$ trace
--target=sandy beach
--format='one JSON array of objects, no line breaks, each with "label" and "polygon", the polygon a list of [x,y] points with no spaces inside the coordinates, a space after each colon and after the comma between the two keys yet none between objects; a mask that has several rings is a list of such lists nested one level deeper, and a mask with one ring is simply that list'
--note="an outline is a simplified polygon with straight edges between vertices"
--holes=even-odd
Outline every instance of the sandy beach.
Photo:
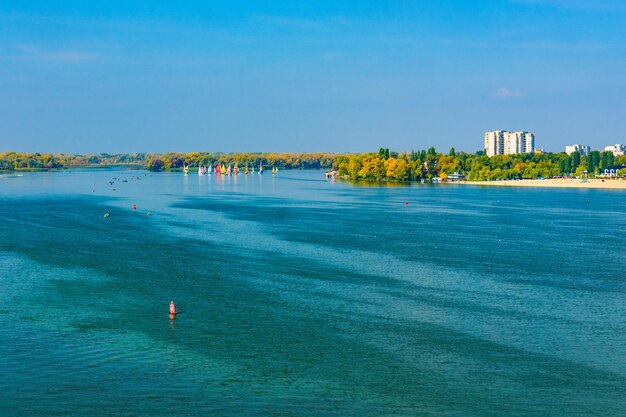
[{"label": "sandy beach", "polygon": [[626,190],[626,180],[622,179],[605,179],[604,181],[601,179],[588,179],[585,183],[579,179],[553,179],[535,180],[527,179],[525,180],[484,181],[469,181],[465,184],[492,186],[503,186],[526,187],[568,188],[584,188],[607,189],[617,189]]}]

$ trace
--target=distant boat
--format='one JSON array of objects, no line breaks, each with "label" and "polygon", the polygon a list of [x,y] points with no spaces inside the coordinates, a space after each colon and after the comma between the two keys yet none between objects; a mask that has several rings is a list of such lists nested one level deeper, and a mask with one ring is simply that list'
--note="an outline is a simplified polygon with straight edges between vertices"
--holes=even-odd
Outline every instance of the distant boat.
[{"label": "distant boat", "polygon": [[272,167],[272,175],[275,175],[276,172],[275,167]]},{"label": "distant boat", "polygon": [[252,166],[251,172],[253,175],[255,171],[254,170],[254,166]]},{"label": "distant boat", "polygon": [[222,175],[226,175],[227,174],[224,164],[221,164],[221,171]]},{"label": "distant boat", "polygon": [[206,170],[205,167],[201,166],[199,166],[198,173],[199,176],[205,175],[206,174]]},{"label": "distant boat", "polygon": [[260,161],[259,171],[259,175],[262,175],[263,173],[262,161],[261,163]]},{"label": "distant boat", "polygon": [[188,165],[184,165],[183,168],[184,175],[186,176],[188,175],[189,167]]},{"label": "distant boat", "polygon": [[210,165],[207,169],[207,173],[209,176],[212,172],[212,165]]},{"label": "distant boat", "polygon": [[234,167],[234,175],[238,175],[238,171],[239,171],[237,163],[236,163]]},{"label": "distant boat", "polygon": [[245,175],[248,175],[249,173],[248,168],[248,164],[246,163],[245,171]]},{"label": "distant boat", "polygon": [[231,175],[231,166],[229,163],[226,173],[227,175]]},{"label": "distant boat", "polygon": [[215,172],[217,176],[221,175],[221,168],[219,163],[217,163],[216,165]]}]

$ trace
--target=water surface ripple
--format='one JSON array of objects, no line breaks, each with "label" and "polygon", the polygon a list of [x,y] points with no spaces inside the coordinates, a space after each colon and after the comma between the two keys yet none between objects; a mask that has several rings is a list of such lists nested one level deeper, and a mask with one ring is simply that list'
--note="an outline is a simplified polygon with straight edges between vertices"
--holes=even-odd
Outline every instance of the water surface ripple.
[{"label": "water surface ripple", "polygon": [[[626,194],[617,191],[456,186],[369,186],[321,181],[321,172],[281,172],[278,176],[200,177],[172,173],[150,174],[140,171],[80,170],[3,177],[0,181],[0,343],[0,416],[201,416],[212,415],[325,416],[436,415],[461,416],[626,416],[626,283]],[[182,313],[173,321],[166,315],[170,298],[176,300]]]}]

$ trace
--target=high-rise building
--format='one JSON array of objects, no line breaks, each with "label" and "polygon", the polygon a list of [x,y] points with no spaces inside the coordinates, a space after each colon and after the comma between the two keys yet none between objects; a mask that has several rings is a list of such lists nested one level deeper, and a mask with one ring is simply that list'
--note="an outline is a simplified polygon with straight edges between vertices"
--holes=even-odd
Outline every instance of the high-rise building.
[{"label": "high-rise building", "polygon": [[487,155],[491,157],[491,156],[504,153],[504,131],[498,131],[485,132],[484,147]]},{"label": "high-rise building", "polygon": [[569,155],[573,153],[574,152],[579,152],[581,156],[588,155],[590,151],[590,147],[585,145],[575,144],[573,144],[573,145],[565,147],[565,152]]},{"label": "high-rise building", "polygon": [[520,132],[504,132],[504,154],[516,154],[520,153],[520,140],[521,136]]},{"label": "high-rise building", "polygon": [[534,153],[536,148],[535,147],[535,137],[533,133],[529,133],[527,132],[525,133],[524,134],[524,145],[522,149],[522,153]]},{"label": "high-rise building", "polygon": [[486,132],[484,144],[486,153],[489,157],[496,155],[509,154],[532,153],[535,149],[535,139],[534,134],[527,132],[515,132],[501,131],[497,130],[497,131]]}]

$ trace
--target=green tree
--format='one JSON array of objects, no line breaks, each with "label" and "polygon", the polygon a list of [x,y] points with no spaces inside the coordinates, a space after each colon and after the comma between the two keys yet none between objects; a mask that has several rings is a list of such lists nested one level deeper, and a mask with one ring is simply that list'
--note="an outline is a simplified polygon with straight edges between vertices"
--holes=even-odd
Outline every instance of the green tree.
[{"label": "green tree", "polygon": [[600,160],[600,169],[603,170],[608,167],[614,165],[615,157],[614,159],[614,154],[610,151],[605,151],[601,153]]},{"label": "green tree", "polygon": [[591,151],[587,157],[587,170],[589,174],[593,174],[596,173],[600,163],[600,152],[598,151]]},{"label": "green tree", "polygon": [[575,172],[579,166],[581,162],[581,155],[577,150],[570,155],[572,161],[571,164],[572,172]]}]

